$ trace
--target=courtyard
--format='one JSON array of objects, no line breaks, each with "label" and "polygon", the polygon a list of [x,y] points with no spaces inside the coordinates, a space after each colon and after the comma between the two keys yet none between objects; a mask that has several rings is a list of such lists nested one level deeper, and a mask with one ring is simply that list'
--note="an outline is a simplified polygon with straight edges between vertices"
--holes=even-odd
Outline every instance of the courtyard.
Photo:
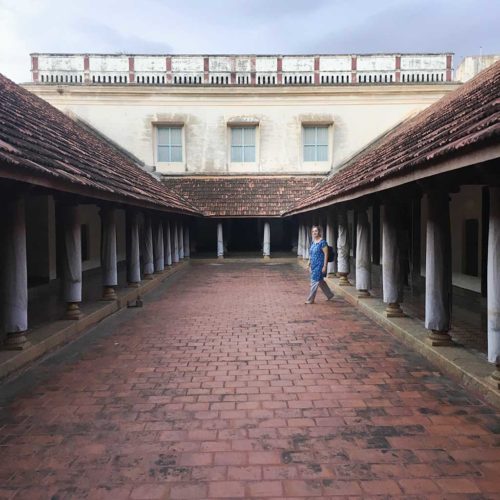
[{"label": "courtyard", "polygon": [[295,263],[271,262],[192,262],[146,297],[143,309],[127,309],[113,315],[86,334],[2,384],[0,498],[32,499],[41,498],[275,498],[383,496],[422,498],[497,498],[500,494],[500,420],[494,408],[447,377],[340,298],[328,303],[320,296],[312,307],[303,304],[308,288],[308,274]]}]

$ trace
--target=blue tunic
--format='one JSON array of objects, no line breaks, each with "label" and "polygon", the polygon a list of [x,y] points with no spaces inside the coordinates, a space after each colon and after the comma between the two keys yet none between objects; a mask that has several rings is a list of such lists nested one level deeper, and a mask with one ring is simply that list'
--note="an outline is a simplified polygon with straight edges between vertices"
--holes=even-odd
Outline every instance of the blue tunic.
[{"label": "blue tunic", "polygon": [[322,239],[318,242],[312,241],[309,252],[311,281],[321,281],[326,275],[326,273],[322,273],[322,269],[324,264],[324,253],[322,249],[327,245],[326,240]]}]

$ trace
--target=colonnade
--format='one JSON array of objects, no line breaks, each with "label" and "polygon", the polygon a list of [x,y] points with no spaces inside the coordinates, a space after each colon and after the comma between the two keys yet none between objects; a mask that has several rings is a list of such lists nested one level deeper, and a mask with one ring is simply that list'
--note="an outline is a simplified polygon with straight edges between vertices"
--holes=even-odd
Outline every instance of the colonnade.
[{"label": "colonnade", "polygon": [[[263,244],[262,246],[263,258],[268,259],[271,257],[271,227],[269,221],[265,221],[263,225],[263,238],[262,240]],[[217,258],[223,259],[225,255],[225,244],[223,223],[220,220],[217,224]]]},{"label": "colonnade", "polygon": [[[190,239],[189,226],[180,218],[170,218],[159,212],[154,213],[128,208],[126,212],[126,270],[128,287],[138,287],[142,280],[152,279],[154,274],[162,273],[167,268],[190,256]],[[2,284],[2,321],[1,328],[6,335],[4,349],[23,349],[29,345],[29,338],[26,334],[28,327],[28,282],[26,232],[25,197],[21,195],[12,197],[4,202],[5,222],[2,227],[2,242],[4,242]],[[66,307],[65,319],[78,320],[83,316],[80,307],[82,300],[82,255],[81,224],[78,204],[60,204],[58,209],[61,215],[61,246],[62,294]],[[118,282],[117,233],[116,215],[117,209],[110,205],[103,205],[100,210],[101,226],[101,248],[102,300],[109,301],[115,300]]]},{"label": "colonnade", "polygon": [[[428,211],[426,226],[425,265],[425,326],[429,331],[427,342],[434,347],[454,345],[450,335],[452,306],[452,257],[449,195],[447,190],[426,190]],[[335,261],[328,266],[328,274],[338,276],[340,285],[349,285],[348,275],[353,276],[359,298],[370,298],[372,256],[371,231],[366,208],[358,205],[353,208],[357,221],[356,226],[355,257],[351,258],[350,239],[345,209],[336,207],[319,216],[313,212],[299,216],[297,257],[308,260],[312,225],[326,221],[326,241],[335,249]],[[401,220],[402,207],[396,202],[388,201],[383,204],[383,215],[381,219],[381,235],[382,299],[386,306],[385,313],[388,318],[405,316],[401,306],[404,300],[403,287],[403,275],[401,263]],[[487,316],[488,360],[497,366],[492,376],[500,389],[500,187],[490,187],[489,225],[487,259]],[[351,259],[355,268],[350,272]]]}]

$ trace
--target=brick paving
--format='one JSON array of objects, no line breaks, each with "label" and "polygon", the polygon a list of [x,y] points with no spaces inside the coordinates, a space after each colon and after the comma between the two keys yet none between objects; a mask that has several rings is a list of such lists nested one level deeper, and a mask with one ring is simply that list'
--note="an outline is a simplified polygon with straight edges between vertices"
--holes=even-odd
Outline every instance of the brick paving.
[{"label": "brick paving", "polygon": [[370,497],[437,498],[500,498],[500,417],[494,409],[460,387],[343,301],[326,302],[320,295],[315,306],[303,305],[308,286],[306,273],[296,265],[229,264],[214,265],[205,262],[178,274],[173,283],[147,297],[145,307],[117,314],[80,339],[1,387],[0,442],[0,498],[30,499],[101,498],[121,499],[212,498],[343,498]]}]

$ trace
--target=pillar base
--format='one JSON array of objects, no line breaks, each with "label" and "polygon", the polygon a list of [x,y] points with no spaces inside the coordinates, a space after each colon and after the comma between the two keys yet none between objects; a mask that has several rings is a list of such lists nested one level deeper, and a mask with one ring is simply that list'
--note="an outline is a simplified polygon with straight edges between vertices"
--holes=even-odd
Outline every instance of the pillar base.
[{"label": "pillar base", "polygon": [[500,390],[500,363],[498,364],[496,364],[496,368],[494,372],[490,375],[492,376],[490,377],[496,389]]},{"label": "pillar base", "polygon": [[400,306],[399,303],[389,303],[386,308],[385,311],[386,317],[390,318],[399,317],[405,317],[405,315]]},{"label": "pillar base", "polygon": [[339,280],[338,285],[341,286],[351,286],[351,284],[348,279],[348,277],[347,279],[348,273],[337,273],[339,277]]},{"label": "pillar base", "polygon": [[27,348],[31,346],[31,344],[28,340],[26,336],[26,330],[21,332],[16,332],[8,333],[4,345],[1,347],[5,350],[22,350]]},{"label": "pillar base", "polygon": [[103,292],[101,300],[106,301],[113,301],[117,299],[117,296],[115,290],[113,286],[107,286],[103,287]]},{"label": "pillar base", "polygon": [[369,291],[365,289],[360,289],[362,290],[358,290],[357,297],[360,298],[372,298],[372,297]]},{"label": "pillar base", "polygon": [[77,320],[81,319],[83,315],[79,307],[79,304],[75,302],[71,302],[67,303],[67,305],[66,312],[64,318],[64,319],[71,320]]},{"label": "pillar base", "polygon": [[152,280],[154,279],[153,274],[144,274],[143,279],[146,280]]},{"label": "pillar base", "polygon": [[263,255],[263,257],[266,261],[267,260],[271,259],[270,255]]},{"label": "pillar base", "polygon": [[218,259],[222,259],[220,260],[224,259],[224,256],[222,256],[218,255],[217,258]]},{"label": "pillar base", "polygon": [[427,339],[427,343],[431,345],[436,347],[441,346],[453,346],[454,344],[452,339],[448,332],[434,330],[430,330]]},{"label": "pillar base", "polygon": [[140,282],[129,282],[131,283],[127,283],[127,287],[130,288],[139,288],[140,286]]}]

